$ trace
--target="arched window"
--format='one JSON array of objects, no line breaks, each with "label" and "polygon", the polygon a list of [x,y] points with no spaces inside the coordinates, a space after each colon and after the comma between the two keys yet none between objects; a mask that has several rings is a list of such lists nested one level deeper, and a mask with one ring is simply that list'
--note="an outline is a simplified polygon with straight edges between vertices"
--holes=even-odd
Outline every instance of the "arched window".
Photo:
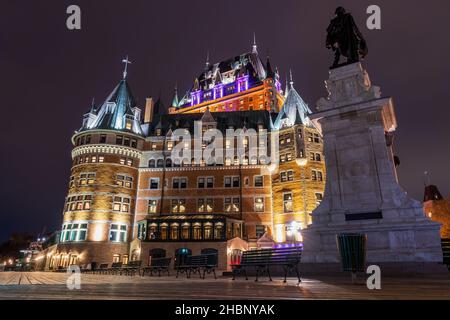
[{"label": "arched window", "polygon": [[156,162],[155,159],[150,159],[148,163],[148,167],[153,168],[156,166]]},{"label": "arched window", "polygon": [[193,239],[196,240],[201,240],[202,238],[202,231],[200,223],[195,223],[193,227]]},{"label": "arched window", "polygon": [[170,239],[173,240],[178,240],[179,236],[179,225],[177,224],[172,224],[170,227]]},{"label": "arched window", "polygon": [[166,167],[172,167],[172,159],[171,158],[167,158],[166,161]]},{"label": "arched window", "polygon": [[162,159],[158,159],[157,163],[157,167],[160,168],[164,167],[164,160]]},{"label": "arched window", "polygon": [[204,224],[204,238],[205,240],[209,240],[213,238],[213,231],[212,224],[208,222]]},{"label": "arched window", "polygon": [[217,239],[222,239],[223,237],[223,232],[224,228],[223,223],[216,223],[214,230],[214,238]]},{"label": "arched window", "polygon": [[160,225],[160,234],[161,240],[167,240],[168,236],[168,225],[165,223],[164,223]]},{"label": "arched window", "polygon": [[183,223],[181,230],[181,239],[186,240],[188,240],[190,237],[190,224],[188,223]]}]

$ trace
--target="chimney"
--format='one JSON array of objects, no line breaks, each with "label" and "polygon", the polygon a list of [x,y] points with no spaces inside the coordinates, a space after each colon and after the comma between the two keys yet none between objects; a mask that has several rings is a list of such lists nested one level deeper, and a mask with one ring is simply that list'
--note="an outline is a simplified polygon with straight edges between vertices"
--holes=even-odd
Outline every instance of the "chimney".
[{"label": "chimney", "polygon": [[154,105],[153,98],[146,98],[145,110],[144,119],[144,123],[150,123],[153,119],[153,115]]}]

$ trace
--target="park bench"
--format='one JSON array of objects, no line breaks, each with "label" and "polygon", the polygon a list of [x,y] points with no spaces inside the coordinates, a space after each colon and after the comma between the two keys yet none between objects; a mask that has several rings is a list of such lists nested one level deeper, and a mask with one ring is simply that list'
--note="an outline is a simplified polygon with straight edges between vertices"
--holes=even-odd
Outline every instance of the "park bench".
[{"label": "park bench", "polygon": [[123,264],[122,262],[114,262],[116,263],[112,263],[111,267],[107,269],[107,273],[112,274],[116,274],[121,272]]},{"label": "park bench", "polygon": [[301,247],[290,247],[288,248],[284,248],[262,249],[245,251],[242,256],[240,263],[231,265],[233,273],[233,280],[235,280],[235,276],[238,274],[244,273],[246,280],[248,280],[247,269],[251,268],[256,271],[256,277],[255,281],[258,281],[259,275],[267,274],[271,282],[272,278],[270,272],[270,267],[278,266],[283,268],[284,274],[284,282],[286,282],[287,276],[290,272],[294,271],[298,277],[298,281],[301,282],[298,266],[301,259]]},{"label": "park bench", "polygon": [[143,268],[142,271],[142,276],[144,276],[146,272],[147,274],[148,272],[151,277],[153,274],[153,272],[158,273],[158,276],[161,276],[161,272],[167,272],[168,277],[169,275],[169,266],[172,258],[170,257],[164,257],[162,258],[152,258],[149,266]]},{"label": "park bench", "polygon": [[446,238],[448,239],[442,239],[441,241],[443,253],[443,263],[447,265],[447,266],[450,271],[450,238]]},{"label": "park bench", "polygon": [[120,274],[121,276],[123,272],[125,275],[129,275],[133,276],[137,271],[140,275],[141,264],[142,266],[142,261],[140,260],[133,260],[135,261],[130,261],[128,264],[124,265],[122,265],[122,267],[120,271]]},{"label": "park bench", "polygon": [[196,274],[197,273],[199,274],[200,278],[205,279],[205,274],[208,273],[208,274],[213,273],[216,280],[217,279],[215,269],[218,263],[218,258],[217,254],[201,254],[203,255],[188,256],[184,262],[180,265],[176,267],[177,272],[176,277],[181,273],[185,273],[188,279],[190,278],[192,273]]}]

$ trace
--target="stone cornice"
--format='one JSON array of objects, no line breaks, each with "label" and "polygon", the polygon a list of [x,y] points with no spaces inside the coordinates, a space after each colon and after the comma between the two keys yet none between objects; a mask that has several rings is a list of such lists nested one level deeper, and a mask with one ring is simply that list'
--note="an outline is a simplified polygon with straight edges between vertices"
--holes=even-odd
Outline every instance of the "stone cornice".
[{"label": "stone cornice", "polygon": [[128,157],[138,158],[139,160],[142,155],[142,152],[130,147],[114,145],[102,144],[93,144],[91,145],[84,145],[76,147],[72,150],[72,160],[76,157],[81,155],[101,153],[104,154],[109,154],[120,155]]}]

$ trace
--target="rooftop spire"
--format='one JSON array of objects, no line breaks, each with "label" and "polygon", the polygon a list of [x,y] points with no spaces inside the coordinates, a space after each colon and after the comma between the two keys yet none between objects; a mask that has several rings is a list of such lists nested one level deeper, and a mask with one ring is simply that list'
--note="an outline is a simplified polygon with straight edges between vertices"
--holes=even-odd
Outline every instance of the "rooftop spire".
[{"label": "rooftop spire", "polygon": [[207,50],[206,58],[205,69],[209,68],[210,63],[209,60],[210,60],[209,57],[209,50]]},{"label": "rooftop spire", "polygon": [[92,98],[91,108],[90,112],[93,113],[95,112],[95,97]]},{"label": "rooftop spire", "polygon": [[293,83],[293,80],[292,71],[290,68],[290,83],[289,83],[291,88],[293,88],[294,81]]},{"label": "rooftop spire", "polygon": [[255,31],[253,34],[253,40],[252,53],[257,53],[257,49],[256,38]]},{"label": "rooftop spire", "polygon": [[289,89],[288,82],[288,78],[286,74],[285,86],[285,90],[284,94],[285,98],[287,97]]},{"label": "rooftop spire", "polygon": [[128,64],[129,64],[133,63],[128,59],[128,54],[125,59],[121,60],[123,61],[121,62],[125,64],[123,75],[123,79],[126,79],[127,75],[127,68]]},{"label": "rooftop spire", "polygon": [[179,103],[177,89],[177,84],[175,84],[174,95],[172,102],[172,107],[178,107]]}]

